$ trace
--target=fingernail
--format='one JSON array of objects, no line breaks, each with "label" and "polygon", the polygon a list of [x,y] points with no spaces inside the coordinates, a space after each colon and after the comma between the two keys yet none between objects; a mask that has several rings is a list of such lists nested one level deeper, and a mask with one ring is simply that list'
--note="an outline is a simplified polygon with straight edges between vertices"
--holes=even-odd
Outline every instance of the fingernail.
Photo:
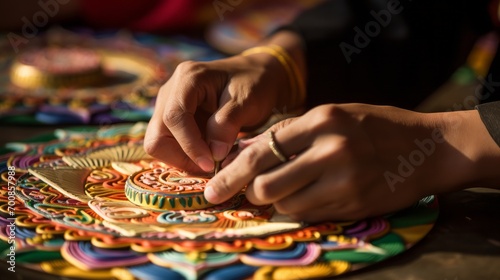
[{"label": "fingernail", "polygon": [[206,186],[204,192],[205,199],[211,203],[217,204],[217,195],[212,186]]},{"label": "fingernail", "polygon": [[231,146],[226,143],[219,141],[212,140],[214,141],[210,141],[210,149],[211,149],[214,160],[219,161],[223,160],[227,155],[228,152]]},{"label": "fingernail", "polygon": [[204,171],[207,172],[211,172],[214,168],[214,161],[207,157],[201,157],[196,160],[197,165]]}]

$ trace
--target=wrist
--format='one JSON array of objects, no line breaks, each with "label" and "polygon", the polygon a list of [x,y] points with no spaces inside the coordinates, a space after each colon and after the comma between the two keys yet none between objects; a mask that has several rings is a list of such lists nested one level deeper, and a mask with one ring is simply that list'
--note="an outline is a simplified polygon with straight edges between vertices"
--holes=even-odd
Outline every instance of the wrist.
[{"label": "wrist", "polygon": [[264,105],[268,105],[272,107],[264,109],[269,109],[269,115],[272,108],[281,108],[280,104],[283,99],[281,95],[284,92],[290,92],[291,88],[290,87],[289,78],[282,64],[277,60],[275,56],[267,52],[257,52],[253,53],[239,55],[234,58],[243,60],[246,65],[252,65],[252,67],[260,72],[259,81],[266,81],[266,91],[269,95],[271,103]]},{"label": "wrist", "polygon": [[296,33],[289,31],[280,31],[270,38],[265,44],[271,46],[276,45],[282,48],[288,55],[296,68],[295,74],[293,78],[296,82],[295,87],[296,92],[295,96],[290,96],[290,93],[294,90],[287,92],[282,90],[279,94],[279,105],[290,110],[300,109],[304,107],[306,99],[307,70],[306,64],[306,60],[303,41],[301,37]]},{"label": "wrist", "polygon": [[280,46],[285,49],[298,66],[301,77],[304,81],[307,81],[306,60],[305,56],[304,45],[301,37],[297,34],[293,32],[289,31],[280,31],[267,40],[263,42],[265,46],[266,45],[276,45]]},{"label": "wrist", "polygon": [[306,88],[305,83],[306,71],[304,54],[302,46],[302,41],[299,35],[288,31],[281,31],[276,34],[258,46],[247,50],[242,53],[243,56],[267,57],[269,60],[263,60],[267,69],[270,69],[271,74],[278,78],[283,75],[287,78],[283,84],[283,79],[276,79],[276,82],[281,82],[276,93],[276,106],[278,110],[296,110],[304,107],[306,96]]},{"label": "wrist", "polygon": [[469,110],[444,113],[432,114],[431,121],[437,124],[437,128],[441,131],[444,141],[441,152],[442,154],[438,155],[443,165],[442,169],[444,172],[440,175],[442,184],[450,191],[458,190],[471,187],[493,187],[498,188],[500,185],[500,175],[497,168],[500,164],[500,148],[493,140],[480,118],[479,113],[475,110]]}]

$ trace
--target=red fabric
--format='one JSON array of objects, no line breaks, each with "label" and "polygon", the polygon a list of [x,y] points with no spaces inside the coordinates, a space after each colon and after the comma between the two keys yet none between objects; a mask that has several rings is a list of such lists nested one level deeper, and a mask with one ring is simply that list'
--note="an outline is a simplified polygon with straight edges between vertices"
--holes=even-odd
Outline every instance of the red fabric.
[{"label": "red fabric", "polygon": [[195,27],[198,22],[198,15],[200,8],[208,2],[207,0],[108,0],[85,0],[80,2],[82,3],[82,11],[84,20],[91,26],[101,28],[127,28],[136,31],[155,32],[176,30]]}]

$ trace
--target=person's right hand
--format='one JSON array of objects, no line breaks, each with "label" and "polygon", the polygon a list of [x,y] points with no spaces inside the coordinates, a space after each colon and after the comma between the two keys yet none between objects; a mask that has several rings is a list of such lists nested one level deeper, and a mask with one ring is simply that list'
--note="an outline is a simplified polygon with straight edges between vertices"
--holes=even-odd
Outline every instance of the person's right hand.
[{"label": "person's right hand", "polygon": [[227,156],[238,134],[243,127],[254,127],[266,121],[282,96],[290,91],[288,78],[284,69],[274,57],[268,54],[263,53],[246,56],[240,55],[212,62],[195,62],[189,61],[181,63],[167,82],[160,89],[154,113],[147,129],[144,144],[146,152],[152,156],[178,168],[192,172],[211,172],[214,167],[214,160],[221,161]]}]

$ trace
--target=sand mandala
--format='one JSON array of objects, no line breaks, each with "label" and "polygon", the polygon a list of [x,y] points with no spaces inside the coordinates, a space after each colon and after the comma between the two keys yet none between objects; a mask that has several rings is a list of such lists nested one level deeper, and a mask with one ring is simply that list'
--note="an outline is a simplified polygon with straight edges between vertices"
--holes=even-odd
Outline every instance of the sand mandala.
[{"label": "sand mandala", "polygon": [[0,216],[2,257],[7,258],[11,245],[15,243],[16,269],[26,268],[39,270],[55,275],[91,279],[289,279],[326,278],[345,273],[376,263],[405,251],[428,233],[437,219],[438,212],[437,201],[432,197],[425,198],[413,207],[391,215],[350,222],[329,222],[311,225],[293,221],[275,212],[272,206],[255,206],[247,201],[243,191],[222,205],[210,205],[202,195],[209,176],[189,174],[149,157],[141,146],[146,127],[145,122],[132,125],[116,125],[94,130],[57,130],[52,137],[36,143],[10,143],[0,158],[1,179]]}]

